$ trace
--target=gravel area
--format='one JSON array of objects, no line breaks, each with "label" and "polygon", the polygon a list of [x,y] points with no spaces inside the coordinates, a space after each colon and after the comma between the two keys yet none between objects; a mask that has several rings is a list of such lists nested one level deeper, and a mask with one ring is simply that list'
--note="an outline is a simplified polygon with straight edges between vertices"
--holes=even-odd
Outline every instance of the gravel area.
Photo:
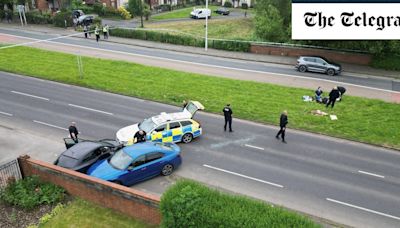
[{"label": "gravel area", "polygon": [[21,228],[26,227],[33,224],[37,224],[40,218],[47,213],[49,213],[56,205],[42,205],[32,210],[25,210],[18,207],[7,205],[0,201],[0,228]]}]

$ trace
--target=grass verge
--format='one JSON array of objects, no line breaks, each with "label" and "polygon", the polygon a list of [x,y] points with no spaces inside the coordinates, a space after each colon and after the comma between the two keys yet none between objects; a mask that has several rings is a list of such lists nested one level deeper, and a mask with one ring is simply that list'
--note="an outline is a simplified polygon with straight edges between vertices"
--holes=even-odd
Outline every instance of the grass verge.
[{"label": "grass verge", "polygon": [[[157,15],[152,16],[151,19],[156,21],[161,20],[173,19],[188,18],[190,17],[190,13],[193,11],[193,7],[186,7],[188,8],[179,9],[164,13],[161,13]],[[209,10],[210,8],[212,12],[211,15],[212,16],[218,15],[213,12],[214,11],[220,7],[216,6],[209,5]],[[205,6],[194,6],[197,8],[205,8]]]},{"label": "grass verge", "polygon": [[[319,104],[302,102],[302,95],[312,95],[313,91],[255,82],[227,79],[146,66],[125,62],[83,57],[84,79],[79,79],[76,63],[76,56],[72,55],[25,47],[5,49],[0,51],[0,70],[38,77],[126,95],[178,105],[184,100],[199,100],[204,104],[208,112],[221,113],[222,106],[231,102],[235,117],[265,123],[278,124],[280,112],[287,109],[289,113],[289,128],[295,128],[390,147],[400,149],[400,122],[398,118],[400,114],[400,105],[377,100],[346,96],[343,102],[338,102],[334,110],[326,109]],[[338,116],[338,121],[331,121],[328,117],[312,116],[310,110],[321,109]]]},{"label": "grass verge", "polygon": [[56,214],[43,224],[39,226],[45,228],[59,227],[57,228],[70,227],[78,227],[82,228],[101,227],[105,228],[108,227],[112,228],[115,227],[121,228],[125,227],[134,228],[145,228],[156,227],[138,221],[130,217],[106,208],[101,207],[89,202],[80,199],[76,199],[56,213]]}]

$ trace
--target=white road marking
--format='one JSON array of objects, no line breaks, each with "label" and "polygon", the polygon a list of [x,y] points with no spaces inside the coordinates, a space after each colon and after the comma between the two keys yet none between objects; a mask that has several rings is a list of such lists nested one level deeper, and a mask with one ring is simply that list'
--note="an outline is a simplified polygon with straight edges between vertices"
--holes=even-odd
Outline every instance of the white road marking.
[{"label": "white road marking", "polygon": [[219,148],[232,144],[240,144],[245,143],[254,139],[254,137],[250,137],[246,138],[238,140],[223,141],[223,142],[211,144],[210,147],[213,149]]},{"label": "white road marking", "polygon": [[[45,40],[46,42],[55,44],[60,45],[70,46],[95,50],[111,52],[111,53],[124,54],[134,56],[149,58],[166,61],[170,61],[175,62],[186,64],[190,64],[208,67],[212,67],[231,70],[236,70],[245,72],[256,73],[268,74],[286,77],[289,77],[309,80],[318,81],[322,81],[332,83],[339,83],[336,81],[332,81],[332,80],[309,77],[293,75],[278,73],[269,72],[254,70],[244,69],[232,67],[227,67],[209,64],[205,64],[181,60],[177,60],[168,58],[151,56],[147,55],[130,53],[128,52],[118,51],[100,48],[91,47],[73,44],[69,44],[65,43],[50,41]],[[396,94],[400,94],[400,91],[396,91],[377,88],[366,86],[359,85],[350,83],[340,82],[341,85],[347,85],[374,90],[388,92]],[[5,35],[20,38],[26,39],[37,40],[41,41],[41,40],[33,38],[24,37],[15,35],[6,34],[2,33]],[[56,38],[51,38],[54,39]]]},{"label": "white road marking", "polygon": [[8,113],[4,112],[1,112],[0,110],[0,114],[8,116],[13,116],[13,114]]},{"label": "white road marking", "polygon": [[372,173],[359,170],[358,172],[364,174],[373,176],[381,178],[386,178],[384,176]]},{"label": "white road marking", "polygon": [[204,164],[203,165],[203,166],[209,168],[223,172],[231,174],[245,178],[256,181],[267,184],[271,185],[276,187],[283,188],[283,186],[275,183],[270,182],[255,178],[241,174],[230,171],[215,167]]},{"label": "white road marking", "polygon": [[30,97],[39,99],[49,101],[49,99],[47,98],[42,97],[38,96],[37,96],[30,94],[25,93],[16,91],[11,91],[11,93],[22,95]]},{"label": "white road marking", "polygon": [[328,201],[343,205],[354,208],[358,209],[372,213],[383,216],[391,218],[398,220],[400,220],[400,217],[398,217],[391,215],[376,211],[362,207],[354,205],[347,203],[332,199],[328,198],[325,199],[328,200]]},{"label": "white road marking", "polygon": [[264,148],[251,145],[247,144],[244,144],[244,146],[256,149],[261,150],[266,150]]},{"label": "white road marking", "polygon": [[47,126],[63,130],[68,131],[68,129],[66,128],[61,127],[47,123],[35,120],[33,120],[33,122]]},{"label": "white road marking", "polygon": [[83,109],[87,110],[101,113],[109,115],[115,115],[112,113],[99,110],[86,107],[73,104],[67,104],[70,106]]}]

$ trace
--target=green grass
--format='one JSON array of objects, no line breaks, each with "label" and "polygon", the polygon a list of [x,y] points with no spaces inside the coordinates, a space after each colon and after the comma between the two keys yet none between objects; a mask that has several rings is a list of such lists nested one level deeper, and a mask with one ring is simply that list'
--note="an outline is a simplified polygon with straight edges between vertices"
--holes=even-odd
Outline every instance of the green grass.
[{"label": "green grass", "polygon": [[314,116],[309,113],[313,109],[326,109],[319,104],[302,102],[302,95],[312,95],[314,91],[254,82],[235,80],[182,72],[130,63],[126,62],[83,57],[84,79],[79,80],[76,64],[76,56],[72,55],[24,47],[0,50],[0,70],[33,76],[131,96],[178,105],[184,100],[198,100],[204,104],[208,112],[220,113],[223,106],[227,103],[231,103],[236,117],[264,123],[278,124],[280,112],[287,109],[289,113],[289,128],[294,128],[376,144],[400,149],[400,123],[398,119],[400,115],[400,105],[377,100],[346,96],[343,102],[338,102],[333,111],[325,110],[339,116],[337,121],[332,121],[327,117]]},{"label": "green grass", "polygon": [[[228,39],[232,39],[251,40],[253,36],[254,32],[254,24],[252,18],[239,18],[235,19],[230,19],[210,20],[208,23],[208,38]],[[204,24],[205,24],[204,20],[195,20],[191,21],[187,21],[171,22],[148,24],[145,28],[154,28],[169,29],[191,34],[195,36],[204,37]]]},{"label": "green grass", "polygon": [[[173,19],[188,18],[190,17],[190,13],[193,11],[193,7],[187,7],[189,8],[185,8],[162,13],[152,16],[151,17],[152,20],[156,20],[156,21],[160,20]],[[214,11],[219,7],[217,6],[209,5],[208,8],[212,10],[211,16],[213,16],[218,15],[213,12]],[[205,6],[196,6],[196,8],[205,8]]]},{"label": "green grass", "polygon": [[44,228],[50,228],[54,227],[61,228],[77,227],[82,228],[90,228],[94,227],[99,228],[122,228],[126,227],[133,228],[139,228],[156,227],[137,221],[131,217],[114,211],[113,210],[101,207],[89,202],[80,199],[76,199],[64,208],[47,222],[40,226]]}]

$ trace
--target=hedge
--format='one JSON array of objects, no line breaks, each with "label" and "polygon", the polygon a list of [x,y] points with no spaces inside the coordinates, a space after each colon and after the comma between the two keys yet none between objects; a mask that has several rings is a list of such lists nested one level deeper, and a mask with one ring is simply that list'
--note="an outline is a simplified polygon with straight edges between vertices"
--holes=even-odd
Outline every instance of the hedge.
[{"label": "hedge", "polygon": [[238,227],[243,228],[247,227],[251,228],[262,227],[322,227],[320,225],[307,218],[282,208],[271,205],[242,196],[234,195],[230,195],[209,188],[193,181],[185,180],[180,180],[166,191],[162,196],[160,205],[160,209],[162,213],[162,227],[201,227],[205,228],[224,227]]},{"label": "hedge", "polygon": [[[204,39],[195,38],[191,36],[167,33],[157,32],[158,31],[138,30],[116,28],[110,30],[110,35],[119,37],[146,40],[165,43],[188,46],[203,47],[205,46]],[[250,48],[250,43],[248,42],[224,41],[214,40],[209,40],[209,48],[220,49],[222,50],[233,51],[249,52]]]},{"label": "hedge", "polygon": [[51,13],[49,12],[31,11],[25,13],[26,17],[28,23],[33,24],[51,24],[53,23],[53,19]]}]

